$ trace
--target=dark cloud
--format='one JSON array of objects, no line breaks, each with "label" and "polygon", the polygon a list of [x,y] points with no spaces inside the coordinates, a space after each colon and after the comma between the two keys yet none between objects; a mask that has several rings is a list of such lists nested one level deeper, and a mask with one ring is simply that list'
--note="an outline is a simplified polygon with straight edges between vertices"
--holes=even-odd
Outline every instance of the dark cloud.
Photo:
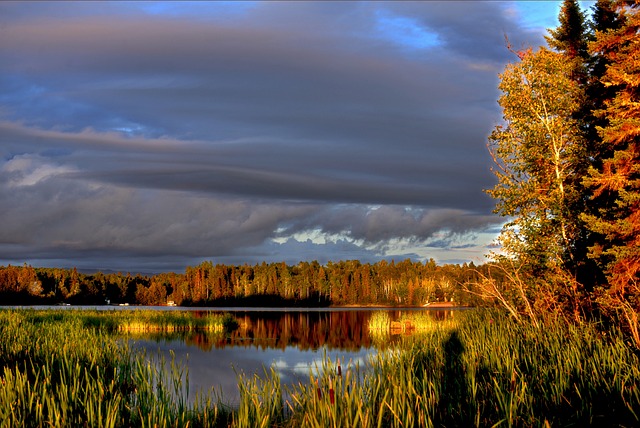
[{"label": "dark cloud", "polygon": [[[0,123],[1,136],[6,158],[26,150],[46,155],[57,165],[69,169],[64,174],[66,178],[79,180],[85,179],[116,184],[122,186],[185,191],[201,193],[242,195],[265,199],[376,204],[400,204],[433,207],[443,206],[471,210],[481,210],[488,199],[475,188],[468,188],[469,179],[481,179],[487,172],[474,170],[467,159],[456,160],[459,171],[437,153],[432,156],[401,156],[392,151],[386,159],[383,152],[366,151],[359,153],[347,147],[343,153],[331,145],[301,148],[277,142],[261,143],[239,141],[214,143],[159,139],[129,138],[116,134],[104,134],[88,131],[77,133],[35,130],[8,123]],[[434,165],[429,169],[427,162],[433,158]]]},{"label": "dark cloud", "polygon": [[483,63],[495,65],[511,60],[509,51],[505,49],[505,36],[508,37],[513,46],[529,45],[536,46],[544,42],[542,35],[537,31],[524,29],[514,12],[514,2],[463,1],[449,2],[441,1],[428,6],[422,5],[418,2],[401,2],[386,4],[393,10],[402,15],[410,16],[426,28],[438,34],[444,50]]},{"label": "dark cloud", "polygon": [[[504,32],[516,42],[540,43],[540,34],[520,30],[505,2],[262,2],[228,5],[196,1],[179,8],[170,3],[84,3],[48,2],[40,8],[28,3],[0,4],[0,201],[4,223],[0,228],[0,260],[119,266],[144,265],[158,270],[213,257],[235,262],[305,258],[324,260],[323,251],[344,258],[376,259],[400,252],[415,257],[417,247],[483,251],[477,237],[501,222],[490,214],[492,203],[482,190],[493,185],[485,143],[488,132],[498,120],[496,76],[510,56],[504,47]],[[324,235],[329,241],[306,241],[305,234]]]}]

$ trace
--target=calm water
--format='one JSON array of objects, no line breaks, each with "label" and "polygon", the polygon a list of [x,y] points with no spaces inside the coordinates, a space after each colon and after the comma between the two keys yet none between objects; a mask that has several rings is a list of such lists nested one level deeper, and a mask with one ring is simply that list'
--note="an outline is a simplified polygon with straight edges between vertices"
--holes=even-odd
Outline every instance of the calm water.
[{"label": "calm water", "polygon": [[[403,338],[401,334],[387,335],[382,338],[370,335],[367,325],[375,310],[275,310],[247,309],[243,310],[229,310],[238,320],[240,325],[237,330],[228,335],[199,332],[176,334],[159,334],[139,336],[131,340],[134,347],[144,348],[150,356],[159,353],[169,361],[173,352],[177,361],[185,364],[189,371],[190,395],[193,399],[196,390],[206,391],[213,387],[216,391],[221,392],[226,402],[233,404],[238,402],[237,373],[264,376],[264,369],[273,367],[279,374],[283,384],[293,384],[299,382],[308,382],[311,371],[320,366],[325,354],[333,361],[341,360],[343,369],[347,370],[357,365],[364,370],[369,356],[394,345]],[[436,319],[441,319],[449,315],[450,311],[425,310]],[[408,310],[385,310],[393,321]],[[193,311],[194,316],[204,316],[209,313],[222,312],[218,310],[202,311]]]},{"label": "calm water", "polygon": [[[198,317],[213,313],[231,312],[239,322],[239,329],[229,334],[220,334],[200,332],[180,333],[159,333],[128,336],[133,347],[145,350],[152,360],[162,355],[169,362],[173,354],[178,363],[184,364],[189,373],[189,394],[192,400],[197,391],[208,391],[213,388],[222,395],[226,403],[237,404],[239,397],[237,382],[237,374],[264,376],[264,369],[275,368],[284,384],[308,382],[311,371],[320,366],[326,354],[334,363],[340,358],[344,371],[357,365],[364,371],[369,357],[404,340],[403,334],[373,335],[369,333],[368,321],[377,312],[387,312],[391,321],[398,319],[406,312],[423,311],[437,320],[450,317],[458,311],[430,309],[325,309],[218,308],[144,307],[150,309],[165,311],[187,311]],[[58,306],[46,307],[38,306],[39,309],[71,310],[76,309],[117,310],[135,310],[141,307],[95,306]]]}]

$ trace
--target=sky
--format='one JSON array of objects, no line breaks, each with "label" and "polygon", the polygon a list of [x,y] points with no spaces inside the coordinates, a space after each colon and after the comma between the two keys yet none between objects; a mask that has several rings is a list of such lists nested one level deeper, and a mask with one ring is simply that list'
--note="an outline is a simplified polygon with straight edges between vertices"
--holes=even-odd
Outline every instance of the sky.
[{"label": "sky", "polygon": [[75,267],[86,270],[145,272],[182,271],[205,260],[228,264],[279,262],[358,260],[373,263],[383,259],[424,261],[432,258],[439,263],[485,262],[505,219],[492,213],[495,203],[483,192],[495,184],[486,145],[489,132],[503,120],[497,102],[499,73],[516,57],[505,48],[505,34],[514,48],[543,45],[546,28],[556,27],[559,2],[529,1],[374,1],[60,2],[0,2],[0,265],[27,263],[36,267]]}]

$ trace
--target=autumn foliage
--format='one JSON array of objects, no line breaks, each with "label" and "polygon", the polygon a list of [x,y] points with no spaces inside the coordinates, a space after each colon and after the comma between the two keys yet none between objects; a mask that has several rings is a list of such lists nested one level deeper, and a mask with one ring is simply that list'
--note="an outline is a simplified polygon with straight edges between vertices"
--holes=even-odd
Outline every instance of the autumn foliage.
[{"label": "autumn foliage", "polygon": [[624,327],[636,344],[640,344],[640,4],[636,2],[599,0],[594,8],[589,29],[576,1],[564,0],[559,18],[560,26],[546,39],[553,50],[542,47],[518,56],[518,61],[508,65],[501,77],[499,103],[503,110],[505,124],[497,127],[490,137],[490,149],[495,161],[498,184],[488,192],[497,200],[496,212],[508,218],[500,238],[503,252],[494,259],[511,262],[526,300],[516,305],[517,312],[536,318],[544,312],[578,319],[602,315]]},{"label": "autumn foliage", "polygon": [[209,261],[185,269],[184,273],[169,272],[150,275],[93,272],[84,274],[74,269],[46,268],[34,268],[30,266],[0,266],[0,304],[56,304],[60,303],[97,305],[114,304],[166,305],[168,301],[184,306],[292,306],[307,307],[337,305],[359,305],[420,306],[430,302],[455,302],[459,304],[477,305],[482,303],[477,294],[468,292],[483,274],[487,276],[486,267],[471,264],[438,266],[433,259],[426,262],[400,261],[381,261],[375,264],[361,263],[355,259],[322,265],[315,261],[288,265],[284,263],[263,263],[255,265],[235,265],[215,264]]}]

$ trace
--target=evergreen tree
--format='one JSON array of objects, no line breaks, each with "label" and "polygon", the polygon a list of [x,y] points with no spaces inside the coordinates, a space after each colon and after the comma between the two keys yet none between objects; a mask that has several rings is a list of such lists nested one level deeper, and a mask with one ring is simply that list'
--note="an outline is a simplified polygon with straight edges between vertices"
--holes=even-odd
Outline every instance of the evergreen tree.
[{"label": "evergreen tree", "polygon": [[589,169],[585,184],[591,187],[593,198],[600,201],[596,213],[588,213],[583,216],[590,230],[598,234],[599,239],[591,248],[590,256],[598,261],[606,273],[608,280],[600,299],[604,309],[608,309],[620,317],[631,333],[636,343],[640,346],[640,328],[638,318],[640,311],[640,69],[638,65],[640,61],[640,17],[638,3],[617,2],[616,6],[621,19],[621,25],[616,30],[597,31],[595,42],[590,46],[593,52],[601,54],[609,62],[602,80],[603,85],[616,89],[613,97],[604,103],[605,108],[598,113],[607,123],[599,129],[603,144],[611,155]]},{"label": "evergreen tree", "polygon": [[598,0],[592,9],[591,34],[594,39],[596,32],[606,32],[610,30],[615,30],[619,28],[621,24],[621,20],[616,7],[611,0]]},{"label": "evergreen tree", "polygon": [[[575,218],[575,234],[568,250],[570,256],[565,261],[564,266],[581,287],[588,291],[592,290],[594,285],[594,278],[598,276],[598,268],[592,261],[587,258],[588,249],[592,242],[591,232],[580,222],[579,214],[587,210],[588,199],[583,184],[583,179],[587,174],[588,168],[594,155],[594,149],[590,143],[589,135],[592,128],[593,117],[592,112],[593,108],[592,103],[587,96],[583,96],[573,114],[575,121],[577,140],[581,146],[580,154],[581,158],[574,162],[575,169],[567,177],[566,185],[575,190],[576,197],[569,201],[566,208]],[[562,55],[568,66],[572,69],[570,77],[582,88],[582,92],[586,92],[586,86],[589,81],[590,61],[587,46],[589,38],[588,25],[577,1],[573,0],[565,0],[562,4],[558,18],[560,25],[555,29],[548,30],[550,35],[546,37],[549,46]]]},{"label": "evergreen tree", "polygon": [[547,43],[550,47],[572,59],[577,58],[586,59],[588,55],[587,52],[587,43],[585,18],[576,0],[564,0],[558,17],[560,24],[558,28],[548,30],[551,36],[546,36]]},{"label": "evergreen tree", "polygon": [[[585,156],[583,164],[583,169],[576,177],[576,186],[580,187],[583,197],[581,201],[582,205],[576,208],[581,212],[596,215],[600,207],[607,206],[613,203],[604,195],[593,197],[592,192],[584,186],[583,180],[588,174],[588,167],[601,168],[603,159],[610,157],[613,153],[609,145],[603,144],[597,129],[606,126],[607,121],[605,116],[597,113],[605,108],[605,101],[613,98],[616,88],[605,85],[602,80],[609,62],[603,52],[591,49],[596,32],[602,33],[619,28],[621,21],[611,0],[599,0],[592,9],[592,18],[587,35],[589,42],[589,54],[585,63],[586,79],[584,80],[585,100],[583,107],[578,116],[584,133],[585,149]],[[585,226],[581,230],[581,236],[576,245],[576,275],[579,281],[590,293],[595,286],[605,281],[605,277],[602,267],[588,256],[589,248],[593,246],[599,238],[597,233]]]},{"label": "evergreen tree", "polygon": [[586,89],[588,114],[586,118],[587,128],[586,132],[590,147],[588,151],[590,164],[600,168],[602,159],[610,157],[613,153],[608,145],[602,144],[602,140],[597,129],[605,127],[607,123],[606,116],[598,112],[605,109],[605,102],[615,96],[616,90],[615,86],[605,84],[603,80],[607,68],[610,63],[609,58],[612,52],[606,52],[609,48],[603,45],[595,45],[596,34],[602,34],[619,29],[622,24],[622,20],[611,0],[599,0],[592,9],[592,18],[589,36],[590,40],[589,47],[589,56],[587,64],[589,78],[586,84]]}]

